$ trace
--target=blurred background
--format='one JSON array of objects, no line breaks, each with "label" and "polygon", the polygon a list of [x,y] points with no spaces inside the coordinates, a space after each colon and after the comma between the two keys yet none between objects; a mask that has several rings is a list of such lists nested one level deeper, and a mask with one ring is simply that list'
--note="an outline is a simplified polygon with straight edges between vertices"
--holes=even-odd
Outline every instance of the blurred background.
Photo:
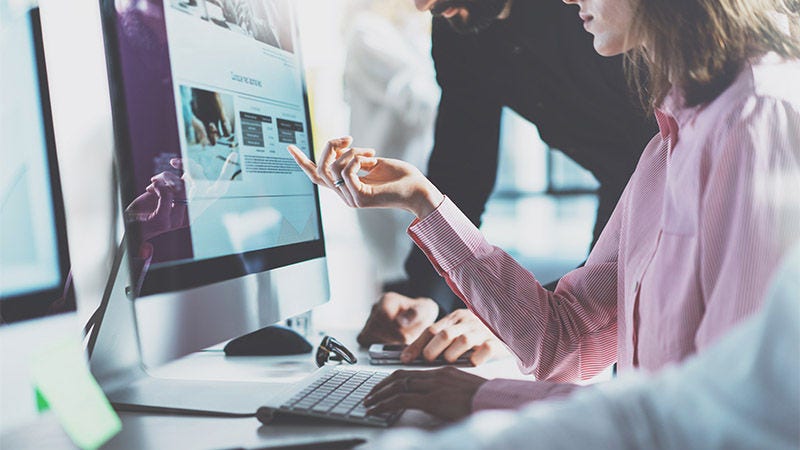
[{"label": "blurred background", "polygon": [[[412,0],[298,0],[301,43],[307,72],[316,150],[320,150],[327,139],[351,134],[358,146],[375,148],[379,155],[406,159],[424,170],[432,142],[433,125],[439,94],[430,57],[430,14],[415,11]],[[41,0],[55,124],[80,314],[84,320],[100,300],[119,231],[112,229],[113,193],[112,164],[113,132],[98,0]],[[508,251],[544,282],[552,281],[582,262],[587,254],[597,201],[594,193],[597,183],[591,175],[558,151],[549,149],[539,138],[536,128],[509,110],[503,112],[498,181],[484,217],[483,230],[490,241]],[[381,283],[402,277],[402,264],[411,243],[404,230],[412,218],[406,214],[383,211],[356,211],[348,208],[332,193],[322,188],[321,197],[333,301],[314,311],[315,326],[361,327],[371,304],[378,298]]]}]

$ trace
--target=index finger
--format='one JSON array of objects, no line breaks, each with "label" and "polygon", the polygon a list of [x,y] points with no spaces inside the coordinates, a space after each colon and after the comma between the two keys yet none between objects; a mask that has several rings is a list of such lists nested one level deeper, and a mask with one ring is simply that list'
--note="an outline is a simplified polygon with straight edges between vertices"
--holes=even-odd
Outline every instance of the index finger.
[{"label": "index finger", "polygon": [[409,377],[413,375],[423,378],[427,378],[431,371],[410,370],[395,370],[392,374],[385,378],[374,387],[370,392],[367,397],[371,397],[396,381]]},{"label": "index finger", "polygon": [[296,162],[311,181],[318,185],[323,184],[316,171],[316,165],[297,147],[293,145],[289,145],[287,148],[290,153]]},{"label": "index finger", "polygon": [[382,389],[390,384],[394,381],[404,376],[410,371],[400,370],[396,370],[388,376],[382,380],[376,385],[373,388],[367,396],[368,397],[372,396],[374,393],[378,392]]},{"label": "index finger", "polygon": [[433,338],[434,338],[435,334],[429,326],[422,333],[421,335],[405,348],[401,354],[400,358],[403,363],[407,364],[419,357],[422,351]]},{"label": "index finger", "polygon": [[463,336],[468,331],[464,325],[460,324],[456,324],[444,328],[432,338],[423,350],[423,357],[428,361],[433,361],[461,336]]},{"label": "index finger", "polygon": [[403,351],[401,355],[401,361],[406,364],[414,360],[419,357],[428,345],[440,331],[452,325],[454,321],[452,314],[447,316],[446,316],[425,329],[422,334]]}]

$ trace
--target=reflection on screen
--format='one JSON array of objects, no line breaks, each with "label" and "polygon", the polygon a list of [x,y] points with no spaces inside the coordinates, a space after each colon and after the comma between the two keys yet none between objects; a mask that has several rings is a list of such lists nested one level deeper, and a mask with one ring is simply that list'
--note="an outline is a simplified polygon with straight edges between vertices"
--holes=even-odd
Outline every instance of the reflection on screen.
[{"label": "reflection on screen", "polygon": [[[149,100],[137,94],[136,105],[128,103],[137,192],[142,194],[128,206],[125,218],[138,224],[142,240],[153,243],[153,268],[318,240],[321,236],[314,188],[286,151],[288,143],[310,152],[301,59],[297,53],[294,19],[290,0],[166,0],[163,6],[141,1],[154,12],[136,16],[123,14],[123,30],[132,34],[123,41],[122,50],[125,61],[126,39],[139,47],[129,51],[146,53],[153,66],[141,74],[127,77],[125,87],[133,92],[138,81],[151,96],[160,88],[162,95],[171,97],[169,102],[156,98]],[[153,46],[168,52],[161,58],[148,50]],[[167,112],[156,109],[165,102],[175,109]],[[157,128],[162,137],[145,136]],[[126,74],[136,71],[137,67],[123,67]],[[141,109],[151,100],[154,110]],[[169,61],[163,67],[157,61]]]},{"label": "reflection on screen", "polygon": [[31,21],[27,17],[13,16],[8,10],[0,14],[0,104],[0,162],[0,244],[0,299],[55,288],[60,282],[61,278],[46,145]]}]

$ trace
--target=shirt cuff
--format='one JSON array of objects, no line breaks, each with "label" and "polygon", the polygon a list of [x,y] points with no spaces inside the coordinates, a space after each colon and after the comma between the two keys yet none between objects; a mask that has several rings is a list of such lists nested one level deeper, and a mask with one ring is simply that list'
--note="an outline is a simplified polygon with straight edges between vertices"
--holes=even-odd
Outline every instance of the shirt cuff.
[{"label": "shirt cuff", "polygon": [[416,219],[408,228],[408,234],[426,255],[440,275],[443,275],[475,253],[475,250],[486,241],[478,229],[458,208],[449,198],[446,197],[440,206],[422,220]]},{"label": "shirt cuff", "polygon": [[492,379],[482,384],[474,396],[472,402],[472,408],[473,412],[490,409],[516,409],[532,401],[560,399],[570,395],[573,391],[581,386],[573,384],[542,381],[533,381],[502,379]]}]

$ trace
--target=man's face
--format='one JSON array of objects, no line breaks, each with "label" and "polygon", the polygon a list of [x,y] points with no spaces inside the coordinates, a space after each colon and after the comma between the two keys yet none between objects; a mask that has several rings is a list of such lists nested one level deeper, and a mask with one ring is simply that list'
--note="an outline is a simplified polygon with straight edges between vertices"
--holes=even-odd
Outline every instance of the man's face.
[{"label": "man's face", "polygon": [[445,17],[456,31],[466,34],[474,34],[486,28],[502,14],[508,3],[512,0],[414,0],[418,11],[431,11],[432,15]]}]

